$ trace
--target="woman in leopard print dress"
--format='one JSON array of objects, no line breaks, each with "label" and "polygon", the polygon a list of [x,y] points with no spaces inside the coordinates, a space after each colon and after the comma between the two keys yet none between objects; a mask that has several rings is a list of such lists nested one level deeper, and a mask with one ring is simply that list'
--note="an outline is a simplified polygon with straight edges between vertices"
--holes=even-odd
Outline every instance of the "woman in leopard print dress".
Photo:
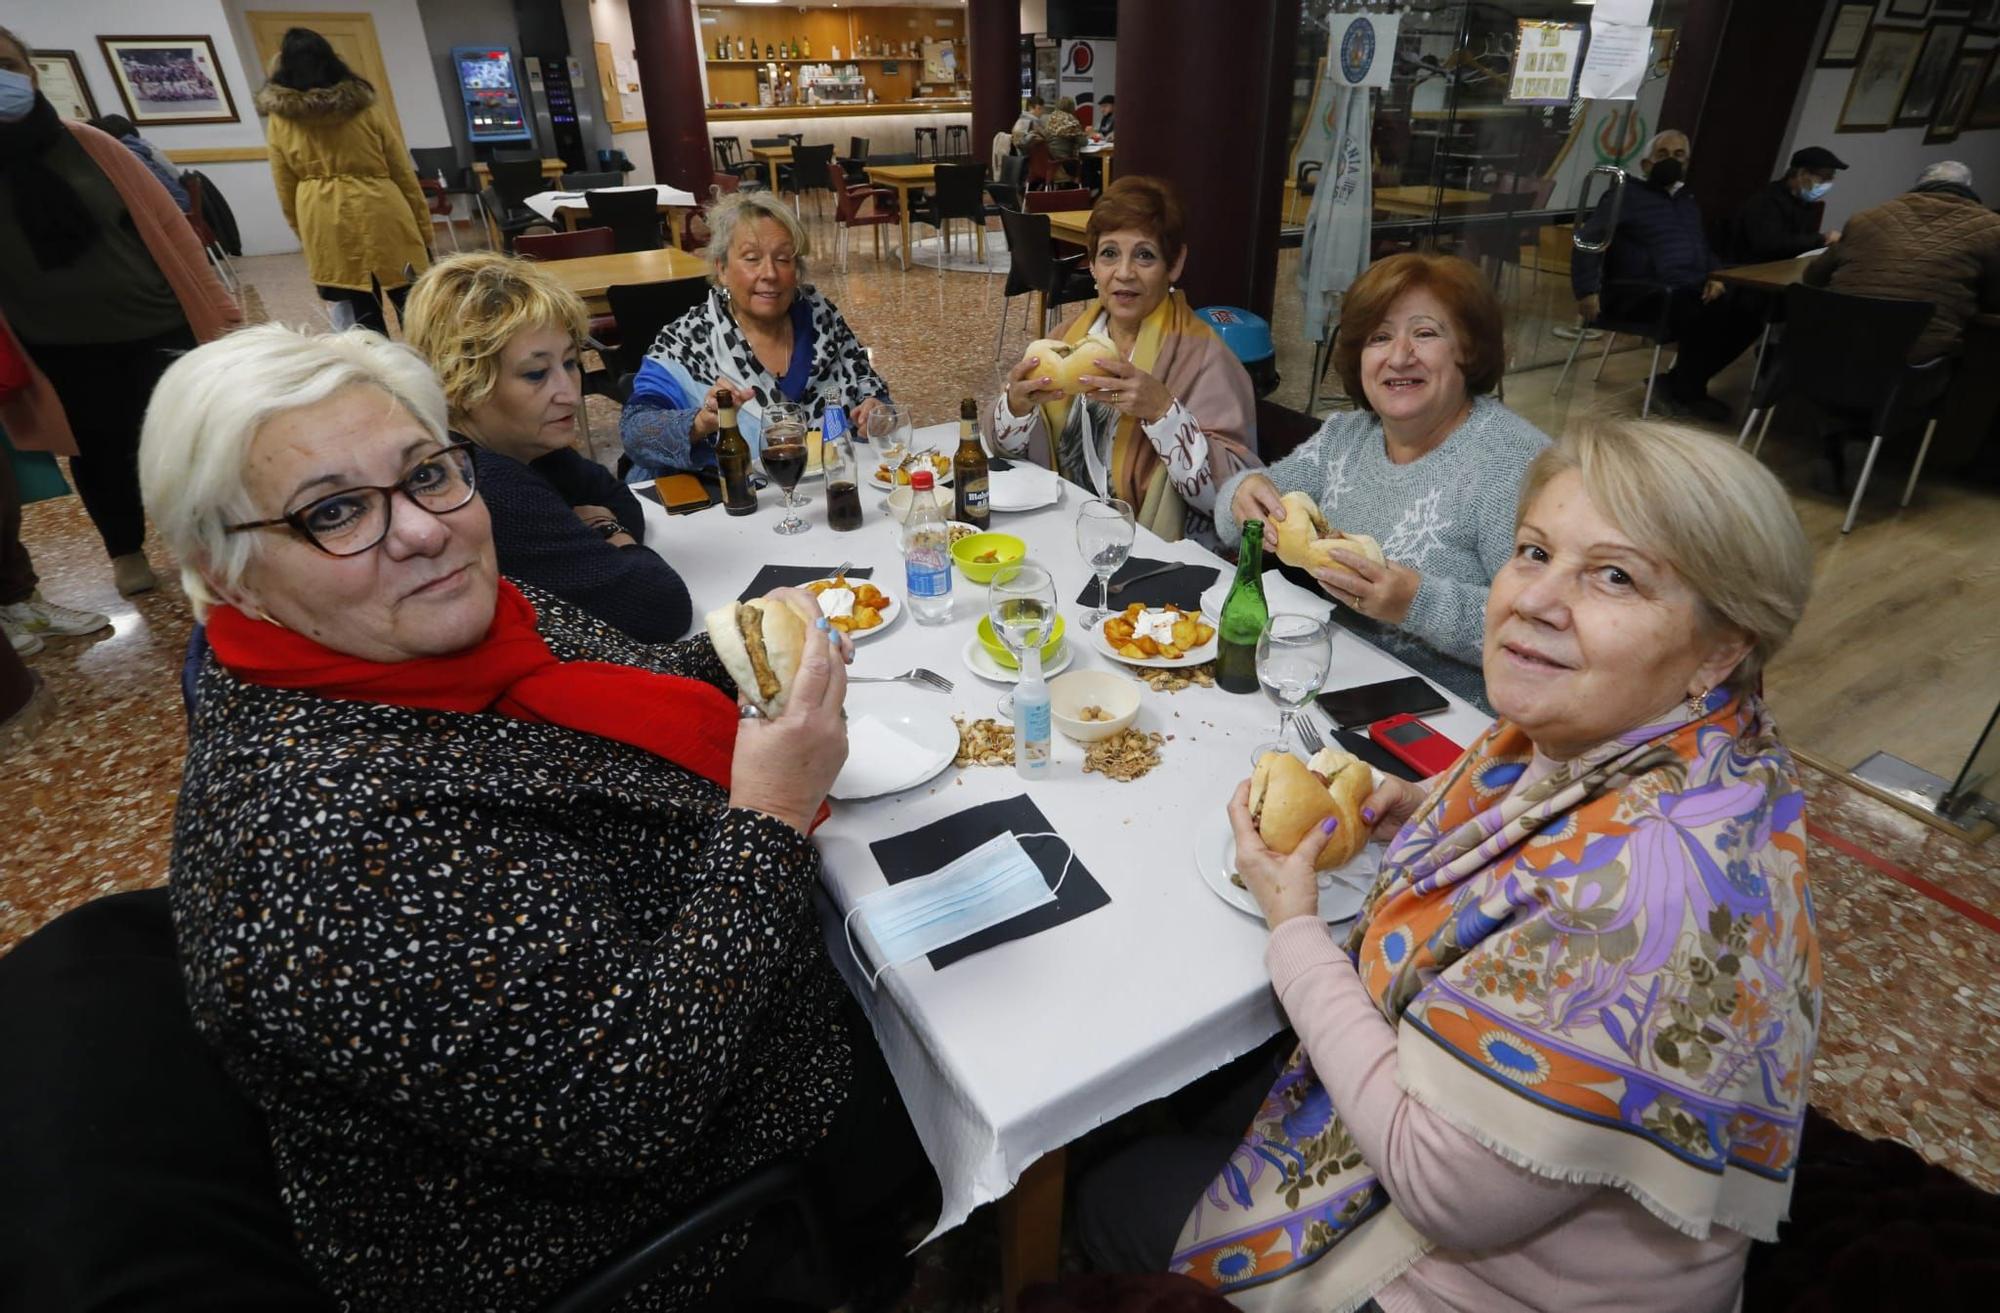
[{"label": "woman in leopard print dress", "polygon": [[[808,833],[845,755],[843,643],[814,634],[784,714],[739,723],[733,688],[707,640],[643,646],[569,605],[501,579],[469,455],[449,445],[440,386],[414,354],[371,333],[310,336],[274,325],[246,330],[184,356],[161,381],[140,456],[148,501],[206,618],[213,654],[203,663],[172,852],[172,903],[187,996],[197,1026],[267,1118],[281,1197],[309,1266],[343,1309],[535,1309],[669,1218],[765,1162],[811,1153],[842,1110],[865,1035],[824,950],[811,900],[820,860]],[[681,1260],[624,1307],[695,1307],[746,1242],[742,1229]]]}]

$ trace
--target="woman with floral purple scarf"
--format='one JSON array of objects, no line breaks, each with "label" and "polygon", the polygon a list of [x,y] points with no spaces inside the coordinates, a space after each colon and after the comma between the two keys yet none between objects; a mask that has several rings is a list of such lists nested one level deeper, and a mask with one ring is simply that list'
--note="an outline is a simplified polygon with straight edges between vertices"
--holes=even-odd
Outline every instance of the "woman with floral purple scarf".
[{"label": "woman with floral purple scarf", "polygon": [[1756,460],[1715,439],[1666,425],[1587,423],[1533,462],[1523,487],[1513,556],[1490,586],[1483,656],[1486,690],[1500,717],[1447,772],[1423,784],[1385,783],[1362,813],[1388,848],[1362,917],[1340,943],[1317,917],[1316,830],[1291,854],[1262,844],[1240,788],[1232,804],[1239,867],[1273,929],[1265,961],[1300,1043],[1238,1141],[1128,1150],[1083,1185],[1081,1233],[1099,1265],[1180,1271],[1248,1309],[1382,1310],[1604,1308],[1725,1313],[1737,1305],[1749,1242],[1774,1239],[1787,1210],[1820,1015],[1820,959],[1805,871],[1804,802],[1796,770],[1759,697],[1760,671],[1797,624],[1811,586],[1811,552],[1782,487]]}]

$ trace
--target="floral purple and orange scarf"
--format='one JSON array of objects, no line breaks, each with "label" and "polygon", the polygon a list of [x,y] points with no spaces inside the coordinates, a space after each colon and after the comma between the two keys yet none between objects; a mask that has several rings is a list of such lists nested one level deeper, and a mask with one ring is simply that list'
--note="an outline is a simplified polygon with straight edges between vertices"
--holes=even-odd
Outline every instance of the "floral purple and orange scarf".
[{"label": "floral purple and orange scarf", "polygon": [[[1717,1226],[1772,1240],[1787,1208],[1820,1016],[1820,960],[1805,870],[1804,799],[1794,766],[1757,699],[1714,692],[1699,714],[1630,731],[1510,795],[1533,755],[1525,732],[1499,721],[1476,742],[1392,843],[1347,950],[1382,1014],[1398,1028],[1399,1079],[1406,1092],[1511,1161],[1550,1177],[1622,1188],[1667,1224],[1698,1238]],[[1289,1062],[1239,1148],[1188,1218],[1171,1265],[1245,1308],[1355,1309],[1429,1249],[1361,1158],[1302,1048]]]}]

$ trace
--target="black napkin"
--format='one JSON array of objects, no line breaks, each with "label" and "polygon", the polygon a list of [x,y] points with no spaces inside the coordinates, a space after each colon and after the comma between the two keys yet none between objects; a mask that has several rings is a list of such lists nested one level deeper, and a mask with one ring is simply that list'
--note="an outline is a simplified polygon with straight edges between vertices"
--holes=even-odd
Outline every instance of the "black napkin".
[{"label": "black napkin", "polygon": [[[1028,795],[1023,795],[979,805],[901,835],[871,843],[871,851],[890,884],[935,872],[1003,832],[1034,834],[1054,829]],[[929,963],[935,971],[986,949],[1051,928],[1108,904],[1110,899],[1079,858],[1072,862],[1065,879],[1062,870],[1071,853],[1064,840],[1032,838],[1020,841],[1052,888],[1063,878],[1056,900],[928,954]]]},{"label": "black napkin", "polygon": [[1420,782],[1424,777],[1421,773],[1377,744],[1364,733],[1335,728],[1332,735],[1340,747],[1362,761],[1390,776],[1413,782]]},{"label": "black napkin", "polygon": [[1014,462],[1001,457],[993,456],[989,458],[989,471],[1006,471],[1014,468]]},{"label": "black napkin", "polygon": [[[1217,567],[1186,563],[1177,569],[1141,581],[1119,593],[1109,595],[1106,605],[1113,610],[1120,610],[1134,602],[1150,607],[1173,605],[1189,611],[1198,611],[1202,594],[1216,582],[1220,573]],[[1137,574],[1172,563],[1162,560],[1132,557],[1112,577],[1110,582],[1113,586]],[[1098,604],[1098,585],[1093,578],[1078,597],[1077,606],[1092,607]]]},{"label": "black napkin", "polygon": [[[794,587],[829,577],[833,566],[807,566],[767,565],[762,568],[737,599],[744,602],[765,595],[774,589],[782,587]],[[846,577],[852,579],[869,579],[873,572],[872,566],[847,570]]]}]

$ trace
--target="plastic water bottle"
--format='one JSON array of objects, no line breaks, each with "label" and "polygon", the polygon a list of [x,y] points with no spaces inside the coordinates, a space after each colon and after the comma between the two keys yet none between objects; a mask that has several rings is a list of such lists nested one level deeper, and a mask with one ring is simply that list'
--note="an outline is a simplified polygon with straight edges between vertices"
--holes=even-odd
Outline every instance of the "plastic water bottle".
[{"label": "plastic water bottle", "polygon": [[1040,646],[1031,642],[1023,653],[1020,664],[1021,676],[1013,694],[1013,714],[1017,773],[1025,779],[1038,780],[1047,777],[1051,762],[1051,700],[1048,686],[1043,676]]},{"label": "plastic water bottle", "polygon": [[933,472],[922,468],[911,475],[911,509],[903,530],[906,599],[914,619],[922,625],[946,624],[951,619],[953,567],[949,549],[949,533],[944,516],[935,499]]}]

